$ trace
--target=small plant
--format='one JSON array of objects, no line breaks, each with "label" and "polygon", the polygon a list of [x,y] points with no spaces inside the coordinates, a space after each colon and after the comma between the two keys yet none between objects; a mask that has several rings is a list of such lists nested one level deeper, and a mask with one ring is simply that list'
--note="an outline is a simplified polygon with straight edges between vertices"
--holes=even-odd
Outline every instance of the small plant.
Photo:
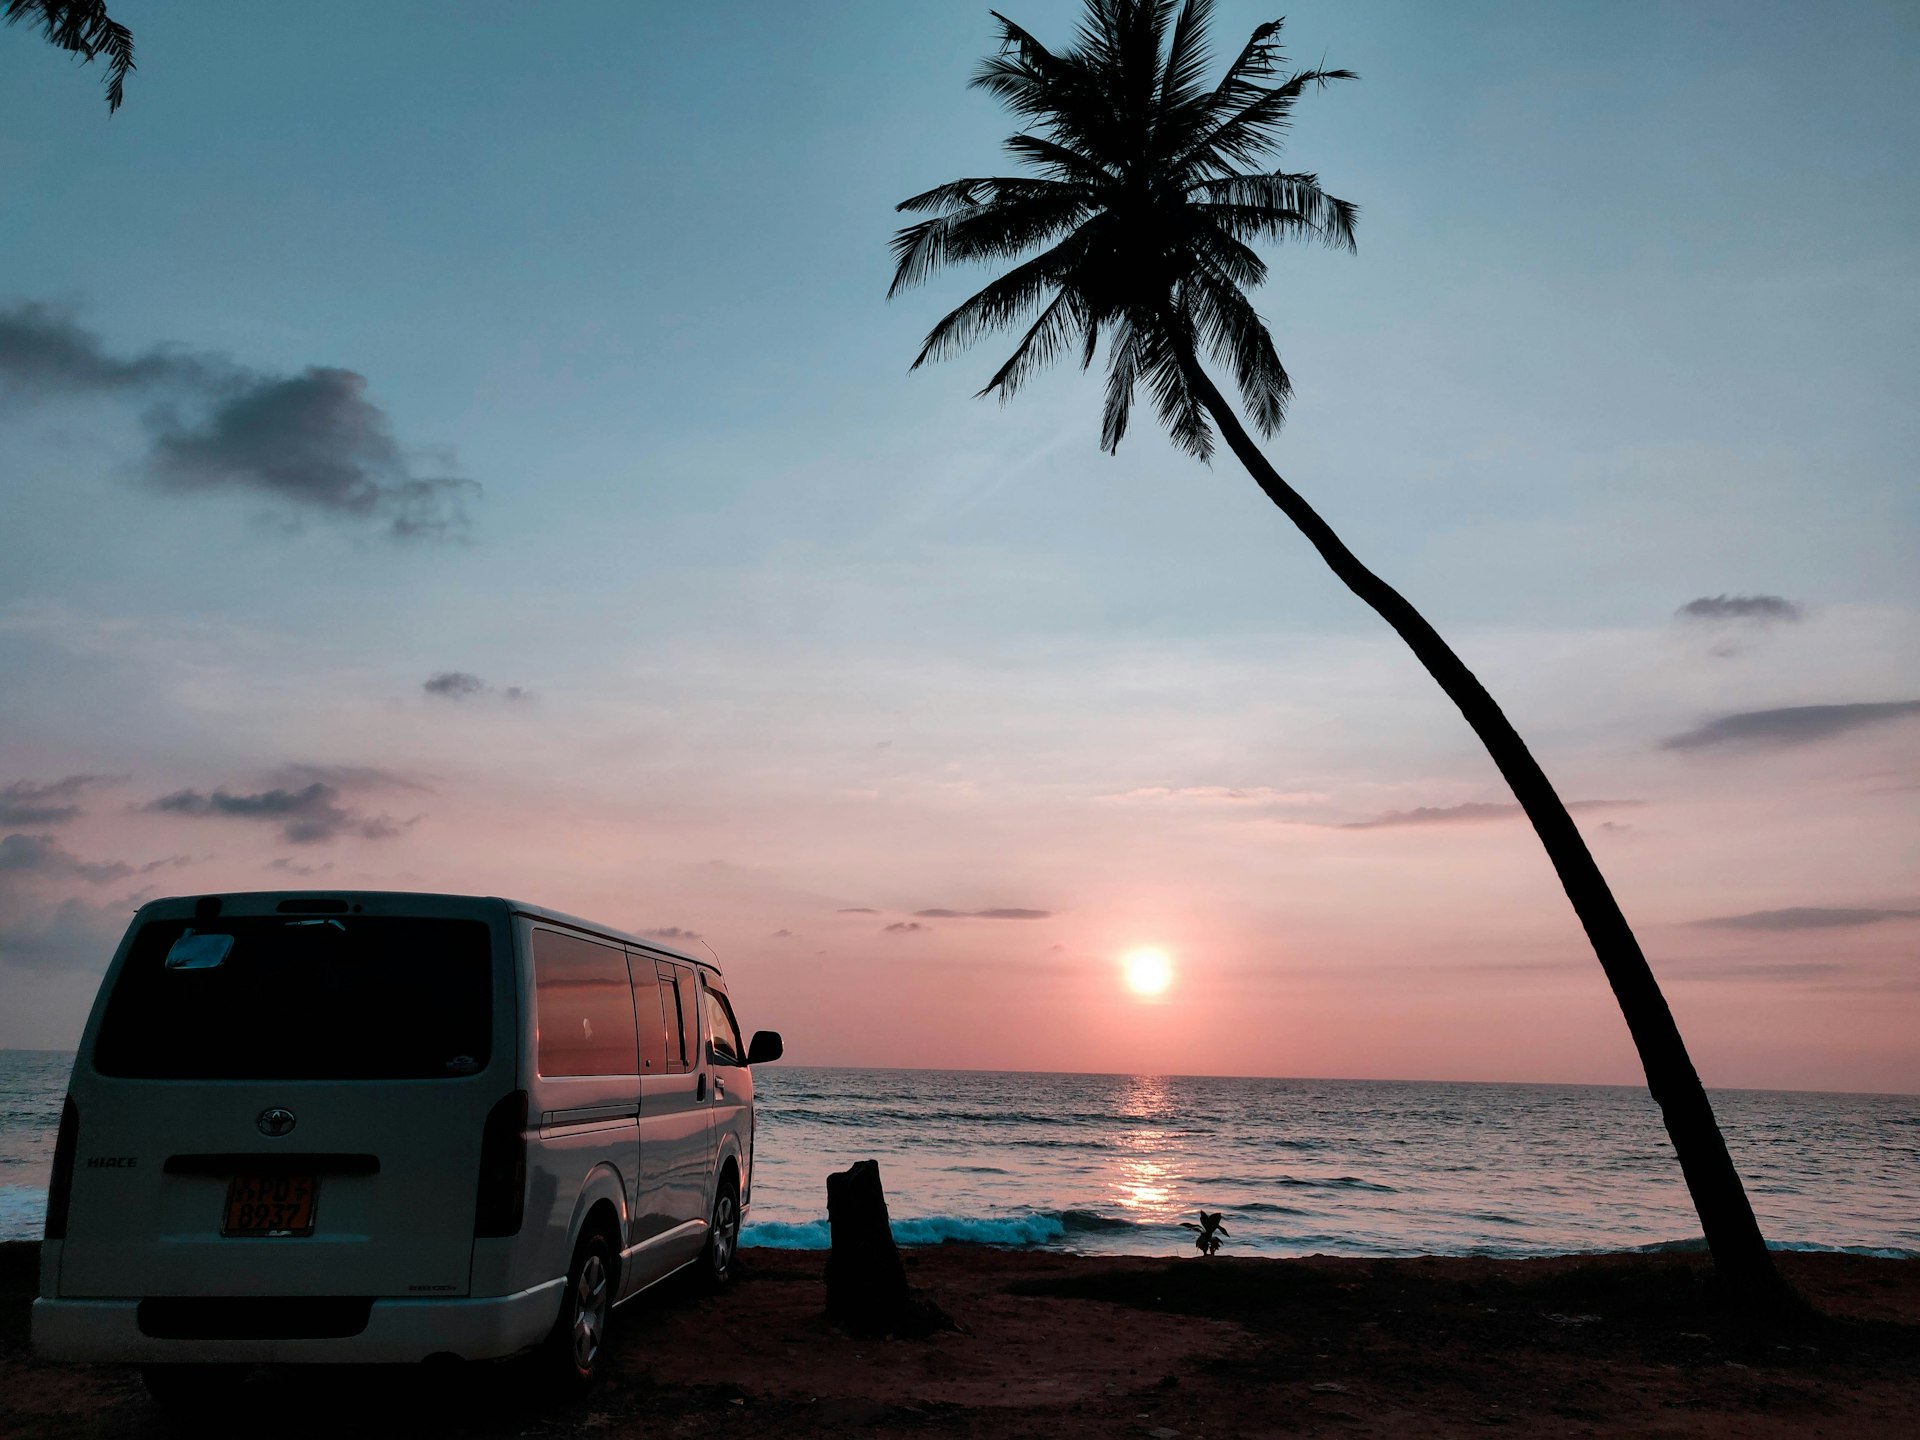
[{"label": "small plant", "polygon": [[1221,1246],[1222,1238],[1230,1235],[1221,1224],[1223,1212],[1210,1212],[1200,1211],[1200,1223],[1181,1222],[1183,1228],[1197,1233],[1194,1244],[1205,1256],[1212,1257]]}]

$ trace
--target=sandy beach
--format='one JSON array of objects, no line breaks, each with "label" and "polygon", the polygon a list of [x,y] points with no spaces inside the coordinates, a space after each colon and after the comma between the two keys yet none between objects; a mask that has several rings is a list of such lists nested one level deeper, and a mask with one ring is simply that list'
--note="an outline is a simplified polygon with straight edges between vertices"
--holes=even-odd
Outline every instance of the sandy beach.
[{"label": "sandy beach", "polygon": [[[470,1436],[892,1436],[1200,1437],[1539,1434],[1587,1436],[1888,1436],[1908,1433],[1920,1406],[1920,1264],[1832,1254],[1782,1255],[1782,1269],[1821,1316],[1789,1330],[1760,1330],[1715,1305],[1699,1257],[1608,1256],[1533,1260],[1096,1258],[951,1245],[906,1251],[911,1277],[966,1328],[926,1340],[856,1339],[829,1328],[822,1315],[824,1254],[747,1250],[736,1287],[718,1298],[672,1283],[621,1311],[606,1384],[583,1401],[557,1403],[529,1393],[523,1372],[508,1364],[436,1372],[255,1372],[229,1422],[254,1434],[334,1436],[378,1424]],[[46,1365],[26,1345],[36,1246],[0,1245],[0,1437],[79,1437],[184,1433],[149,1401],[132,1369]]]}]

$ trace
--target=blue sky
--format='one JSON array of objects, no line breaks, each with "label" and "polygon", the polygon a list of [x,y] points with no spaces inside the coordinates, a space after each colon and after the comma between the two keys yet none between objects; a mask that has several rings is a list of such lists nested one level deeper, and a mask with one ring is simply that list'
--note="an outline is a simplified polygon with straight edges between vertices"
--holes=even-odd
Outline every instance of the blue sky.
[{"label": "blue sky", "polygon": [[[1160,819],[1116,829],[1093,801],[1138,792],[1257,791],[1302,825],[1501,799],[1486,762],[1425,681],[1228,461],[1200,468],[1138,423],[1117,459],[1097,453],[1097,382],[1065,370],[1001,407],[970,398],[1000,357],[991,349],[909,376],[917,339],[974,275],[884,302],[894,201],[955,175],[999,172],[1007,118],[963,82],[992,39],[984,5],[328,5],[230,11],[126,2],[141,65],[110,120],[96,78],[17,28],[0,34],[0,306],[50,305],[109,357],[208,357],[254,378],[352,370],[397,437],[404,474],[475,481],[459,538],[396,540],[386,522],[227,488],[162,489],[149,474],[150,397],[0,388],[0,786],[104,774],[58,843],[87,863],[135,867],[110,881],[38,870],[0,905],[0,982],[18,1000],[0,1043],[69,1043],[109,935],[140,893],[279,884],[285,859],[343,883],[514,890],[626,924],[699,928],[835,1061],[903,1058],[835,1018],[770,941],[776,929],[818,935],[816,961],[889,995],[898,955],[814,911],[1037,905],[1059,922],[1031,951],[1105,964],[1115,946],[1189,936],[1187,1035],[1218,1036],[1200,978],[1268,962],[1274,906],[1355,974],[1426,945],[1442,970],[1495,943],[1565,966],[1582,1008],[1572,1075],[1548,1051],[1506,1067],[1523,1078],[1631,1078],[1631,1063],[1545,870],[1517,831],[1471,857],[1378,851],[1346,863]],[[1316,4],[1290,8],[1291,51],[1362,74],[1305,102],[1286,160],[1362,206],[1359,255],[1283,250],[1261,303],[1299,388],[1274,460],[1491,681],[1570,795],[1645,801],[1636,844],[1601,860],[1681,960],[1760,969],[1696,1004],[1707,1048],[1739,1082],[1920,1086],[1920,1061],[1889,1027],[1858,1062],[1792,1028],[1811,1003],[1837,1035],[1864,1004],[1914,1020],[1914,726],[1899,715],[1782,752],[1681,760],[1658,742],[1721,715],[1920,696],[1914,485],[1919,22],[1907,6]],[[262,793],[319,775],[396,829],[288,851],[269,830],[144,809],[163,793]],[[1490,1073],[1483,1047],[1279,1052],[1250,1024],[1224,1067],[1278,1073]],[[1780,941],[1685,928],[1702,917],[1846,906],[1879,918]],[[963,979],[988,942],[944,931],[895,998],[924,1008]],[[1719,594],[1784,596],[1799,619],[1676,621],[1686,601]],[[1046,40],[1067,40],[1075,7],[1039,2],[1009,12]],[[1268,11],[1223,3],[1215,48],[1230,51]],[[1213,1069],[1197,1037],[1139,1059],[1158,1068]],[[1344,1011],[1305,982],[1283,1003],[1338,1028]],[[493,687],[458,701],[421,690],[449,670]],[[1012,1065],[1034,1057],[984,1039],[958,1058]],[[1462,920],[1492,906],[1525,919],[1495,936]],[[1405,868],[1461,866],[1426,899]],[[1098,1035],[1074,1063],[1128,1068]]]}]

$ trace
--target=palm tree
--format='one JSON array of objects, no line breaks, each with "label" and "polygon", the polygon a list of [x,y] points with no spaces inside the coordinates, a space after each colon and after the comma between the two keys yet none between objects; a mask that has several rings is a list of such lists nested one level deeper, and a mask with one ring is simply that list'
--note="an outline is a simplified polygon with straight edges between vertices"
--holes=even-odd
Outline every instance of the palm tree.
[{"label": "palm tree", "polygon": [[105,0],[0,0],[0,17],[9,26],[25,21],[37,24],[44,38],[56,47],[79,55],[84,64],[103,54],[108,58],[107,97],[110,114],[121,106],[126,76],[134,69],[132,32],[109,16]]},{"label": "palm tree", "polygon": [[1488,692],[1416,608],[1363,564],[1262,453],[1202,365],[1203,356],[1230,371],[1252,425],[1271,437],[1283,422],[1292,387],[1269,334],[1246,295],[1268,272],[1253,243],[1296,238],[1352,250],[1356,207],[1325,192],[1315,175],[1257,168],[1278,150],[1300,96],[1355,75],[1335,68],[1284,72],[1278,20],[1258,27],[1216,85],[1204,85],[1209,0],[1089,0],[1074,46],[1056,53],[996,11],[1001,48],[981,64],[972,83],[1003,101],[1024,124],[1004,145],[1028,174],[957,180],[901,202],[899,211],[929,216],[896,232],[891,297],[950,263],[1020,261],[940,320],[926,338],[913,367],[950,356],[982,336],[1034,316],[981,393],[1009,397],[1036,370],[1069,351],[1088,369],[1107,337],[1102,449],[1113,452],[1125,433],[1136,386],[1145,384],[1176,446],[1206,461],[1216,429],[1270,500],[1304,533],[1340,579],[1400,634],[1478,734],[1543,842],[1621,1007],[1673,1144],[1720,1277],[1745,1292],[1774,1293],[1779,1281],[1742,1185],[1666,1001],[1615,898],[1548,778]]}]

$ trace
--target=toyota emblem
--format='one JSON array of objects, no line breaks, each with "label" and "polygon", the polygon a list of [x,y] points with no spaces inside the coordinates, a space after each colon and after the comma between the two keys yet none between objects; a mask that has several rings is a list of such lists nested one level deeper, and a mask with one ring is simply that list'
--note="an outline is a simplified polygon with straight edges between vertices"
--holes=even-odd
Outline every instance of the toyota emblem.
[{"label": "toyota emblem", "polygon": [[290,1110],[282,1107],[271,1107],[261,1112],[257,1119],[257,1126],[261,1133],[269,1137],[278,1138],[289,1133],[295,1128],[296,1118]]}]

